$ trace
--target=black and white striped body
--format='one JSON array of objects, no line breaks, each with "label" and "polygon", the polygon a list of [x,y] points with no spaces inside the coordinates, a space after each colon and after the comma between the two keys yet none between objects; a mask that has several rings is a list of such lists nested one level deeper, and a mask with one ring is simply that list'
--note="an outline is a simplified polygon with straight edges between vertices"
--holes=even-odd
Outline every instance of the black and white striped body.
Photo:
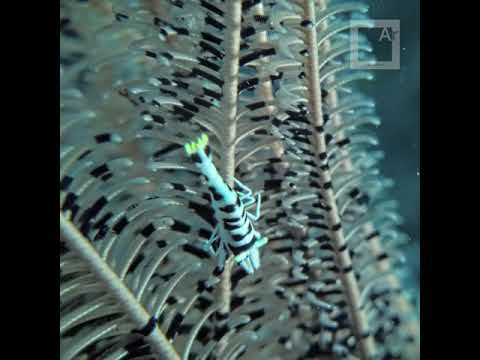
[{"label": "black and white striped body", "polygon": [[213,164],[208,145],[205,149],[198,149],[195,153],[190,156],[200,170],[207,181],[211,198],[211,202],[215,217],[218,222],[213,234],[209,242],[214,243],[218,241],[218,246],[216,252],[219,264],[222,267],[229,253],[233,254],[241,266],[249,273],[253,273],[260,265],[259,251],[256,245],[261,238],[260,234],[253,228],[252,220],[253,216],[246,211],[245,205],[242,201],[243,194],[232,189],[222,178]]}]

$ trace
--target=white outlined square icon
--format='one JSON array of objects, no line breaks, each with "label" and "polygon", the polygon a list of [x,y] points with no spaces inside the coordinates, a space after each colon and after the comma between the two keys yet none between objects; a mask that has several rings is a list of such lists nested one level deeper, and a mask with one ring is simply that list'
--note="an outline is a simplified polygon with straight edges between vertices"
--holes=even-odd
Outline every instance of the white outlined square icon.
[{"label": "white outlined square icon", "polygon": [[381,33],[378,39],[379,42],[391,42],[392,56],[390,61],[375,61],[374,63],[367,61],[361,61],[359,58],[359,31],[363,22],[359,20],[350,20],[351,28],[351,44],[350,42],[351,54],[350,65],[352,69],[373,70],[396,70],[400,69],[400,20],[372,20],[373,25],[372,28],[377,28],[381,29]]}]

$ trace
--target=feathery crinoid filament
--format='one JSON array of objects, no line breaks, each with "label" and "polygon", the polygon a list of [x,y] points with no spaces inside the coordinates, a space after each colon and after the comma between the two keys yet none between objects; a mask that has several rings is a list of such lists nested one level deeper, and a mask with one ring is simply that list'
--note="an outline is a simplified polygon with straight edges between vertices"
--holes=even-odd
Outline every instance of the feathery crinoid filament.
[{"label": "feathery crinoid filament", "polygon": [[[418,359],[418,322],[399,282],[400,246],[407,238],[396,229],[400,220],[393,202],[385,195],[391,181],[383,178],[376,167],[383,154],[374,148],[378,141],[368,128],[379,124],[372,101],[354,90],[356,80],[373,78],[368,72],[352,70],[349,65],[351,17],[359,21],[356,26],[372,26],[362,2],[295,0],[188,0],[81,2],[61,0],[61,104],[60,199],[61,221],[61,359],[307,359],[311,358]],[[359,50],[361,59],[374,62],[368,42],[360,37]],[[88,14],[88,25],[82,24],[83,14]]]},{"label": "feathery crinoid filament", "polygon": [[[337,306],[324,320],[325,331],[320,331],[319,342],[339,355],[358,352],[362,358],[402,356],[409,358],[418,358],[418,326],[410,305],[401,293],[400,283],[393,267],[403,260],[397,246],[406,238],[395,229],[399,219],[395,212],[395,203],[386,199],[384,189],[390,185],[390,181],[382,178],[375,167],[381,153],[372,150],[377,143],[376,137],[364,128],[380,123],[374,114],[372,101],[351,90],[353,80],[372,78],[368,72],[354,72],[349,67],[350,45],[348,33],[352,25],[349,20],[352,15],[358,20],[354,26],[372,27],[371,21],[360,16],[368,9],[361,3],[326,3],[322,1],[277,2],[265,15],[277,21],[281,35],[277,36],[276,51],[269,64],[290,61],[287,68],[283,68],[275,96],[277,108],[273,120],[275,131],[283,137],[285,156],[290,168],[284,175],[283,182],[294,183],[294,189],[286,187],[287,196],[279,197],[271,203],[277,214],[267,222],[273,224],[281,222],[291,226],[297,235],[297,242],[292,244],[291,237],[279,233],[277,249],[282,252],[294,250],[298,264],[294,269],[298,281],[293,283],[297,290],[312,299],[313,295]],[[369,55],[371,49],[361,37],[359,47],[361,59],[373,62]],[[276,242],[276,238],[267,233],[272,244]],[[265,202],[264,211],[270,210]]]}]

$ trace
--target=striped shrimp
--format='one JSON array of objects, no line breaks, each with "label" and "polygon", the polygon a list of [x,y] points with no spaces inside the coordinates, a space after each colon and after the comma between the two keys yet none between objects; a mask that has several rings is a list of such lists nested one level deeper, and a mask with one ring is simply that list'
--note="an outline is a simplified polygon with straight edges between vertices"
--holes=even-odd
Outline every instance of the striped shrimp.
[{"label": "striped shrimp", "polygon": [[[267,238],[260,235],[253,227],[252,222],[258,220],[260,216],[261,197],[259,193],[254,197],[251,190],[236,179],[234,181],[239,190],[233,190],[223,179],[213,163],[208,144],[207,134],[203,134],[195,141],[185,144],[185,151],[200,170],[202,174],[206,179],[208,184],[214,216],[217,220],[217,224],[209,240],[204,243],[203,248],[218,257],[218,268],[223,269],[228,255],[233,254],[235,260],[247,273],[251,274],[260,267],[259,248],[267,243]],[[254,215],[245,209],[256,202],[256,210]],[[216,252],[212,245],[218,241]]]}]

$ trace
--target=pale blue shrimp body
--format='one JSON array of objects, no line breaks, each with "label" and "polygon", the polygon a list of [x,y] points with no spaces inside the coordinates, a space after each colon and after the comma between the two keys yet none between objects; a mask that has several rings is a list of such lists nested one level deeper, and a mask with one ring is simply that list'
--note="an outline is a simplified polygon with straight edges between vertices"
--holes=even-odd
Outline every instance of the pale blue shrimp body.
[{"label": "pale blue shrimp body", "polygon": [[[257,196],[257,210],[255,215],[246,211],[245,207],[254,204],[255,200],[251,191],[237,180],[234,180],[241,190],[236,192],[221,177],[213,163],[208,145],[208,138],[204,133],[198,140],[185,145],[185,150],[192,160],[201,171],[207,181],[215,217],[218,223],[206,245],[207,248],[218,256],[218,265],[222,267],[229,253],[233,253],[237,262],[250,274],[260,267],[260,257],[258,248],[266,244],[267,239],[259,234],[253,227],[252,221],[259,219],[260,203],[260,195]],[[217,251],[213,251],[212,244],[219,240]]]}]

